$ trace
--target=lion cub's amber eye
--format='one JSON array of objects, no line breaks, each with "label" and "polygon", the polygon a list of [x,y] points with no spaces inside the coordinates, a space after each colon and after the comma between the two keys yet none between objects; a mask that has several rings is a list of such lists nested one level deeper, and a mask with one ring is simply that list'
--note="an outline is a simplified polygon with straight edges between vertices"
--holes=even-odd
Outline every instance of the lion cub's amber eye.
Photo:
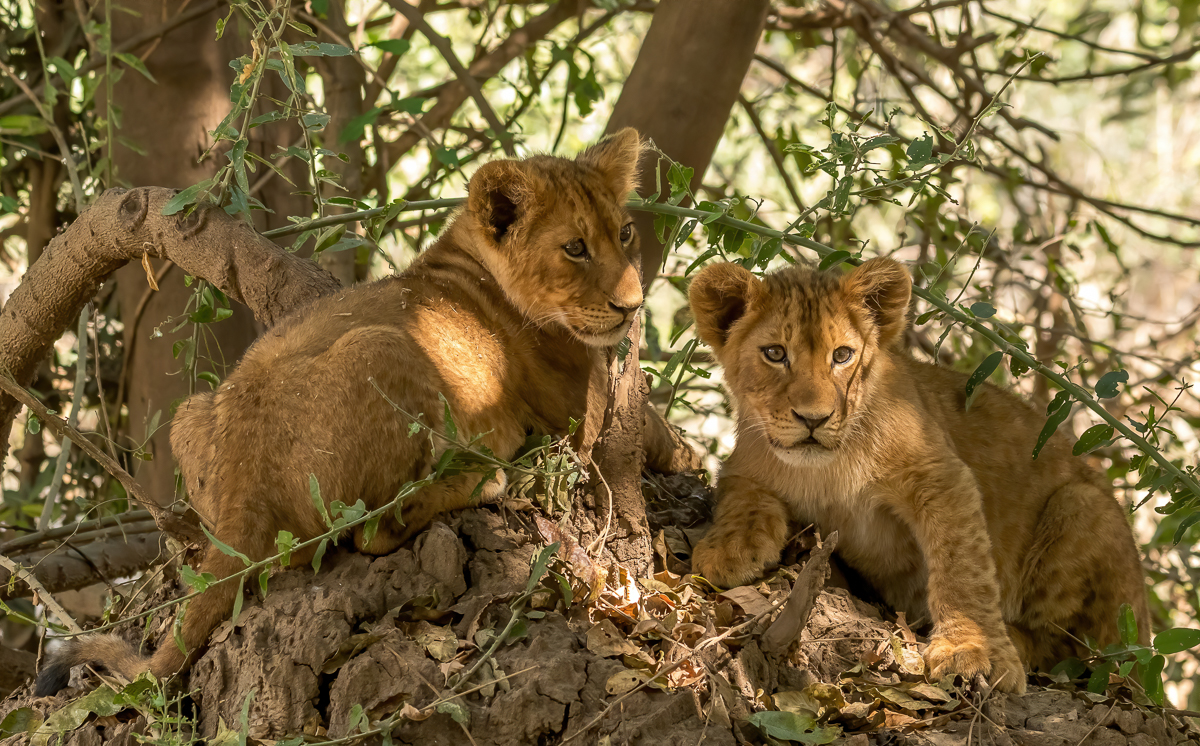
[{"label": "lion cub's amber eye", "polygon": [[843,346],[835,349],[832,354],[833,361],[837,364],[844,364],[850,360],[853,356],[854,350],[848,347]]},{"label": "lion cub's amber eye", "polygon": [[623,226],[620,231],[619,236],[621,242],[626,243],[630,241],[632,237],[633,228],[633,224],[630,223]]},{"label": "lion cub's amber eye", "polygon": [[587,257],[587,250],[586,245],[582,239],[572,239],[563,246],[563,250],[569,257],[578,259]]},{"label": "lion cub's amber eye", "polygon": [[786,351],[784,347],[779,345],[773,345],[762,348],[763,355],[769,362],[776,363],[781,363],[785,361],[787,357]]}]

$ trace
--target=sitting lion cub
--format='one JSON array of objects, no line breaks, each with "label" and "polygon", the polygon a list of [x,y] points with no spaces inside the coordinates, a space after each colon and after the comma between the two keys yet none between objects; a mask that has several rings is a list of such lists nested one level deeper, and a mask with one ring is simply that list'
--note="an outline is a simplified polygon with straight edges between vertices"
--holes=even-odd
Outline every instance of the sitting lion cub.
[{"label": "sitting lion cub", "polygon": [[[581,153],[575,160],[544,156],[491,162],[480,167],[469,182],[467,204],[439,240],[400,275],[320,299],[271,330],[248,350],[240,365],[215,392],[195,395],[180,406],[172,428],[172,446],[194,506],[220,540],[257,561],[274,554],[277,532],[287,530],[303,541],[324,533],[327,525],[310,498],[310,473],[316,476],[323,500],[375,509],[395,499],[401,485],[428,475],[448,444],[423,433],[410,438],[408,412],[443,433],[444,395],[460,432],[475,435],[500,458],[511,459],[530,431],[563,435],[586,412],[589,376],[606,374],[602,356],[588,350],[619,343],[642,306],[639,242],[624,200],[634,185],[640,151],[639,135],[629,127]],[[150,659],[139,658],[119,637],[97,636],[71,642],[38,679],[37,694],[51,694],[66,685],[71,665],[96,660],[130,677],[148,669],[161,678],[182,669],[231,610],[240,586],[228,581],[190,601],[181,630],[190,657],[168,638]],[[441,512],[466,507],[483,477],[468,473],[442,479],[413,495],[403,507],[403,526],[389,515],[369,542],[359,525],[354,534],[359,551],[389,554]],[[650,407],[646,410],[648,466],[669,472],[698,467],[698,458]],[[221,578],[245,567],[213,546],[206,550],[200,569]],[[484,499],[503,493],[502,471],[483,488]]]},{"label": "sitting lion cub", "polygon": [[759,279],[735,263],[708,266],[694,280],[688,293],[699,333],[724,366],[728,389],[738,406],[738,443],[721,471],[715,525],[695,550],[693,569],[719,585],[732,586],[752,581],[779,559],[791,519],[839,533],[838,554],[909,619],[933,621],[932,639],[924,654],[933,676],[985,674],[1001,691],[1024,692],[1026,682],[1022,664],[1041,670],[1082,651],[1076,640],[1116,643],[1118,606],[1131,602],[1144,640],[1149,621],[1141,566],[1128,524],[1107,480],[1073,456],[1066,436],[1053,437],[1035,461],[1030,456],[1045,418],[1017,397],[988,384],[965,410],[965,375],[914,360],[901,349],[911,290],[909,273],[893,259],[872,259],[845,276],[792,267]]}]

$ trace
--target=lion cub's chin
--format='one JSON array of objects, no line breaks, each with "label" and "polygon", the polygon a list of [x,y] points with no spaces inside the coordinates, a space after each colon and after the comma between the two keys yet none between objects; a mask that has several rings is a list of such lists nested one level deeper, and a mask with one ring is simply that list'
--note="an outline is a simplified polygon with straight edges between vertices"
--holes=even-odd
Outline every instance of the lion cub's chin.
[{"label": "lion cub's chin", "polygon": [[593,331],[568,327],[572,334],[586,345],[594,347],[609,347],[617,345],[628,335],[632,321],[621,324],[610,331],[597,333]]},{"label": "lion cub's chin", "polygon": [[828,465],[836,458],[837,450],[817,444],[800,444],[789,447],[783,447],[771,442],[771,450],[779,460],[790,466],[803,467],[816,467]]}]

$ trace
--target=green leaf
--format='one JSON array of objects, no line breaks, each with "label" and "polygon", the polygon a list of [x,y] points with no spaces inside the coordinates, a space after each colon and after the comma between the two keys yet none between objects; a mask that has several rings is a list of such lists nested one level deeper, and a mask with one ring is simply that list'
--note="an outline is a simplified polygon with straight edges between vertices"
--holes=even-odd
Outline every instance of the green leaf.
[{"label": "green leaf", "polygon": [[906,151],[909,169],[915,171],[926,165],[932,160],[932,156],[934,141],[932,135],[925,133],[922,137],[912,140]]},{"label": "green leaf", "polygon": [[259,575],[259,584],[261,592],[264,598],[268,595],[268,588],[270,572],[269,568],[264,568]]},{"label": "green leaf", "polygon": [[297,543],[294,536],[288,531],[284,530],[280,530],[277,535],[275,542],[276,544],[277,552],[283,555],[280,559],[281,565],[286,566],[290,564],[290,558],[292,550]]},{"label": "green leaf", "polygon": [[1116,398],[1119,394],[1119,385],[1128,381],[1129,376],[1126,370],[1116,370],[1104,374],[1099,380],[1096,385],[1095,391],[1099,398]]},{"label": "green leaf", "polygon": [[839,250],[829,254],[822,259],[818,266],[818,271],[824,271],[830,268],[841,264],[853,256],[849,251]]},{"label": "green leaf", "polygon": [[216,580],[215,576],[210,573],[198,573],[188,565],[183,565],[180,571],[183,581],[191,588],[195,591],[202,592],[208,588],[210,584]]},{"label": "green leaf", "polygon": [[124,52],[117,52],[113,55],[122,62],[136,70],[153,83],[157,85],[157,81],[147,68],[140,58],[130,53]]},{"label": "green leaf", "polygon": [[860,152],[864,154],[872,150],[884,147],[891,144],[899,141],[899,138],[891,135],[878,135],[867,139],[860,144]]},{"label": "green leaf", "polygon": [[764,711],[751,714],[747,719],[767,736],[811,745],[831,743],[841,735],[841,728],[837,726],[818,726],[814,716],[787,711]]},{"label": "green leaf", "polygon": [[190,205],[194,204],[200,199],[200,195],[208,191],[215,183],[215,179],[209,179],[184,189],[169,200],[162,210],[164,216],[174,215]]},{"label": "green leaf", "polygon": [[0,194],[0,212],[11,213],[17,212],[19,208],[19,203],[15,198],[5,195]]},{"label": "green leaf", "polygon": [[41,714],[28,707],[23,707],[12,710],[0,723],[0,739],[20,733],[31,733],[38,729],[43,721]]},{"label": "green leaf", "polygon": [[434,155],[438,162],[450,167],[454,167],[459,164],[459,160],[456,149],[443,147],[439,147],[434,150]]},{"label": "green leaf", "polygon": [[354,54],[354,50],[339,44],[310,41],[305,41],[298,44],[292,44],[288,45],[289,51],[295,56],[326,56],[333,57],[350,55]]},{"label": "green leaf", "polygon": [[309,113],[304,115],[300,118],[305,129],[311,131],[321,130],[328,124],[330,117],[328,114],[318,113]]},{"label": "green leaf", "polygon": [[1173,628],[1162,632],[1154,637],[1154,647],[1159,653],[1170,655],[1200,645],[1200,629],[1180,628]]},{"label": "green leaf", "polygon": [[1116,671],[1117,665],[1110,661],[1106,661],[1095,667],[1087,685],[1087,690],[1095,694],[1103,694],[1106,690],[1109,683],[1110,674]]},{"label": "green leaf", "polygon": [[393,102],[388,108],[399,113],[407,113],[413,115],[418,115],[423,113],[423,108],[428,99],[421,97],[407,97]]},{"label": "green leaf", "polygon": [[197,373],[197,379],[209,383],[210,387],[214,390],[219,386],[220,382],[219,378],[217,377],[215,373],[208,371],[204,371]]},{"label": "green leaf", "polygon": [[322,519],[327,527],[332,527],[332,522],[325,503],[321,495],[319,483],[314,473],[310,473],[309,478],[309,484],[310,498]]},{"label": "green leaf", "polygon": [[547,570],[547,566],[550,560],[560,547],[560,542],[556,542],[543,548],[536,558],[532,566],[530,576],[527,581],[526,594],[531,593],[541,580]]},{"label": "green leaf", "polygon": [[470,714],[464,705],[456,701],[451,700],[440,703],[436,706],[436,710],[440,713],[449,714],[454,721],[459,724],[464,726],[468,726],[470,721]]},{"label": "green leaf", "polygon": [[1138,642],[1138,627],[1136,618],[1131,605],[1127,603],[1121,605],[1118,614],[1118,628],[1121,643],[1127,646],[1133,645]]},{"label": "green leaf", "polygon": [[244,600],[245,575],[239,579],[238,589],[234,600],[234,604],[231,616],[231,623],[235,623],[240,615]]},{"label": "green leaf", "polygon": [[378,48],[382,51],[395,55],[402,55],[409,49],[411,45],[409,41],[405,39],[389,39],[378,41],[364,45]]},{"label": "green leaf", "polygon": [[1079,658],[1071,657],[1055,665],[1050,671],[1051,675],[1065,674],[1068,679],[1074,680],[1080,678],[1086,670],[1086,666]]},{"label": "green leaf", "polygon": [[1148,697],[1155,705],[1162,706],[1164,702],[1164,689],[1162,677],[1162,673],[1165,666],[1165,658],[1161,655],[1156,655],[1142,668],[1142,685]]},{"label": "green leaf", "polygon": [[323,557],[326,551],[329,540],[326,538],[321,540],[314,555],[311,563],[315,574],[319,571],[322,563]]},{"label": "green leaf", "polygon": [[1047,421],[1039,435],[1033,451],[1032,458],[1036,460],[1042,449],[1055,432],[1060,424],[1068,418],[1073,406],[1070,400],[1070,394],[1065,391],[1060,391],[1049,404]]},{"label": "green leaf", "polygon": [[1114,433],[1114,428],[1105,424],[1100,424],[1088,428],[1080,437],[1074,446],[1072,451],[1075,456],[1080,456],[1094,449],[1103,445],[1111,439]]},{"label": "green leaf", "polygon": [[987,378],[995,371],[1003,357],[1003,351],[996,351],[983,360],[966,382],[966,391],[965,410],[969,410]]},{"label": "green leaf", "polygon": [[996,310],[991,304],[984,302],[977,302],[971,305],[970,310],[973,315],[978,318],[984,319],[992,317],[995,314]]},{"label": "green leaf", "polygon": [[364,136],[366,126],[373,124],[383,110],[381,107],[374,107],[365,113],[349,120],[339,134],[338,139],[339,144],[344,144],[351,141],[356,141],[360,139]]},{"label": "green leaf", "polygon": [[1200,521],[1200,512],[1194,512],[1184,517],[1177,528],[1172,541],[1172,546],[1178,545],[1183,539],[1186,533],[1190,527]]},{"label": "green leaf", "polygon": [[444,406],[444,431],[446,438],[453,442],[458,442],[458,429],[454,420],[448,400],[439,392],[439,398],[442,402]]},{"label": "green leaf", "polygon": [[210,542],[220,551],[228,556],[234,557],[239,559],[247,566],[253,564],[249,558],[244,554],[224,543],[211,534],[205,526],[201,523],[201,528]]},{"label": "green leaf", "polygon": [[21,136],[32,136],[45,133],[49,129],[45,121],[36,115],[21,114],[17,115],[0,116],[0,134],[13,134]]}]

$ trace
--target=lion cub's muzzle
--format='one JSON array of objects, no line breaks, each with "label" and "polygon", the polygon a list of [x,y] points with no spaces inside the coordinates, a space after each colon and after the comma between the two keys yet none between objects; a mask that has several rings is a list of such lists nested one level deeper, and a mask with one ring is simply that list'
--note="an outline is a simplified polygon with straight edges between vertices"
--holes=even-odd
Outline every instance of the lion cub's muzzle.
[{"label": "lion cub's muzzle", "polygon": [[815,461],[823,461],[832,456],[833,452],[837,445],[837,427],[831,423],[832,413],[822,413],[798,412],[792,409],[787,416],[776,416],[766,423],[767,440],[776,454],[783,460],[790,463],[811,463]]}]

